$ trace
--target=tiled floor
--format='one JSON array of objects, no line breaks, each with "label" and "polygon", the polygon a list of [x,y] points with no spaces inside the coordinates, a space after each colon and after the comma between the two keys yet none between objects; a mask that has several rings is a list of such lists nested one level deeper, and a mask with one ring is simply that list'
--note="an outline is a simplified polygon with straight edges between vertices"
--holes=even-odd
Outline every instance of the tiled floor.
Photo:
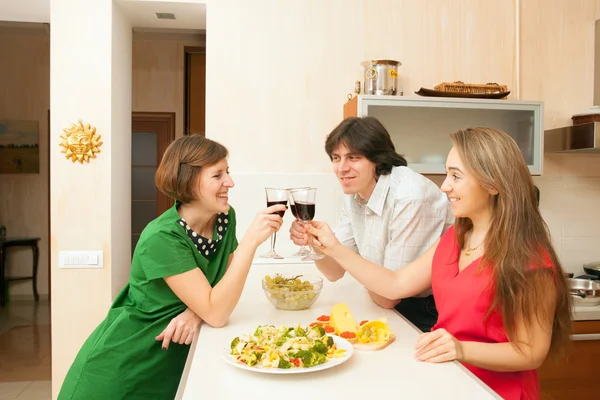
[{"label": "tiled floor", "polygon": [[51,361],[50,322],[50,307],[47,301],[36,303],[32,301],[11,301],[6,307],[0,308],[0,400],[40,400],[51,399]]},{"label": "tiled floor", "polygon": [[0,400],[51,400],[51,381],[34,381],[36,382],[27,381],[23,382],[8,382],[0,383]]}]

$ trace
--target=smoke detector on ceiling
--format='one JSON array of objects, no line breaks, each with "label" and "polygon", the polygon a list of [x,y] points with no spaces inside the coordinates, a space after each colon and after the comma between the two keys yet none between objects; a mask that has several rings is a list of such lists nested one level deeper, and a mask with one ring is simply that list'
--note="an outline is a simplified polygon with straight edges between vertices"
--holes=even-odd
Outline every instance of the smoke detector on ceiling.
[{"label": "smoke detector on ceiling", "polygon": [[170,19],[174,20],[176,19],[174,14],[172,13],[156,13],[157,18],[160,19]]}]

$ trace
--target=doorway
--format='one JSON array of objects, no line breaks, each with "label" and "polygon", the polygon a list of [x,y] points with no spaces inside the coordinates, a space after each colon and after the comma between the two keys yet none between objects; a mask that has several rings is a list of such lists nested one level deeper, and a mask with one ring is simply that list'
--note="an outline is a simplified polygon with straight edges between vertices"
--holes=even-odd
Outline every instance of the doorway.
[{"label": "doorway", "polygon": [[132,256],[142,231],[148,223],[171,207],[173,200],[159,191],[155,186],[154,179],[157,168],[167,147],[175,138],[175,113],[163,112],[132,112],[132,135],[131,208]]}]

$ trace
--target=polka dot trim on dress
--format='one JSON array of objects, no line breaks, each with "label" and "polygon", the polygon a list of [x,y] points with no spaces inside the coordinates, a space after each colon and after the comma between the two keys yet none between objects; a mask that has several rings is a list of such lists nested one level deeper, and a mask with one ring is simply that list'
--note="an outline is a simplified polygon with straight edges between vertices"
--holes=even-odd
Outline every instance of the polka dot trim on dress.
[{"label": "polka dot trim on dress", "polygon": [[228,213],[221,213],[216,216],[215,226],[217,233],[217,240],[208,239],[197,233],[189,226],[183,218],[179,218],[178,222],[186,231],[188,235],[201,255],[209,257],[215,254],[219,242],[223,239],[228,227]]}]

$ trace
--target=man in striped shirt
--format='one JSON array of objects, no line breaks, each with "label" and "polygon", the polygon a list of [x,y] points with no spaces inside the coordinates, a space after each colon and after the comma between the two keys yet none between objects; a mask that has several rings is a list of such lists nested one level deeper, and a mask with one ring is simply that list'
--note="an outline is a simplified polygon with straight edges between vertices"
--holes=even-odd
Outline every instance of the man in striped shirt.
[{"label": "man in striped shirt", "polygon": [[[336,236],[342,244],[354,250],[364,258],[392,270],[400,268],[416,259],[432,245],[453,222],[451,208],[446,196],[432,181],[408,168],[406,160],[396,152],[395,147],[385,127],[375,117],[352,117],[341,122],[327,137],[325,149],[332,162],[333,169],[346,196],[341,220],[335,231]],[[371,292],[370,296],[375,303],[384,308],[395,308],[422,331],[429,331],[438,319],[433,297],[429,290],[415,297],[406,299],[388,299]],[[343,277],[345,270],[329,256],[314,262],[329,281],[335,281]],[[307,243],[307,235],[303,227],[296,220],[290,230],[290,237],[298,245]]]}]

